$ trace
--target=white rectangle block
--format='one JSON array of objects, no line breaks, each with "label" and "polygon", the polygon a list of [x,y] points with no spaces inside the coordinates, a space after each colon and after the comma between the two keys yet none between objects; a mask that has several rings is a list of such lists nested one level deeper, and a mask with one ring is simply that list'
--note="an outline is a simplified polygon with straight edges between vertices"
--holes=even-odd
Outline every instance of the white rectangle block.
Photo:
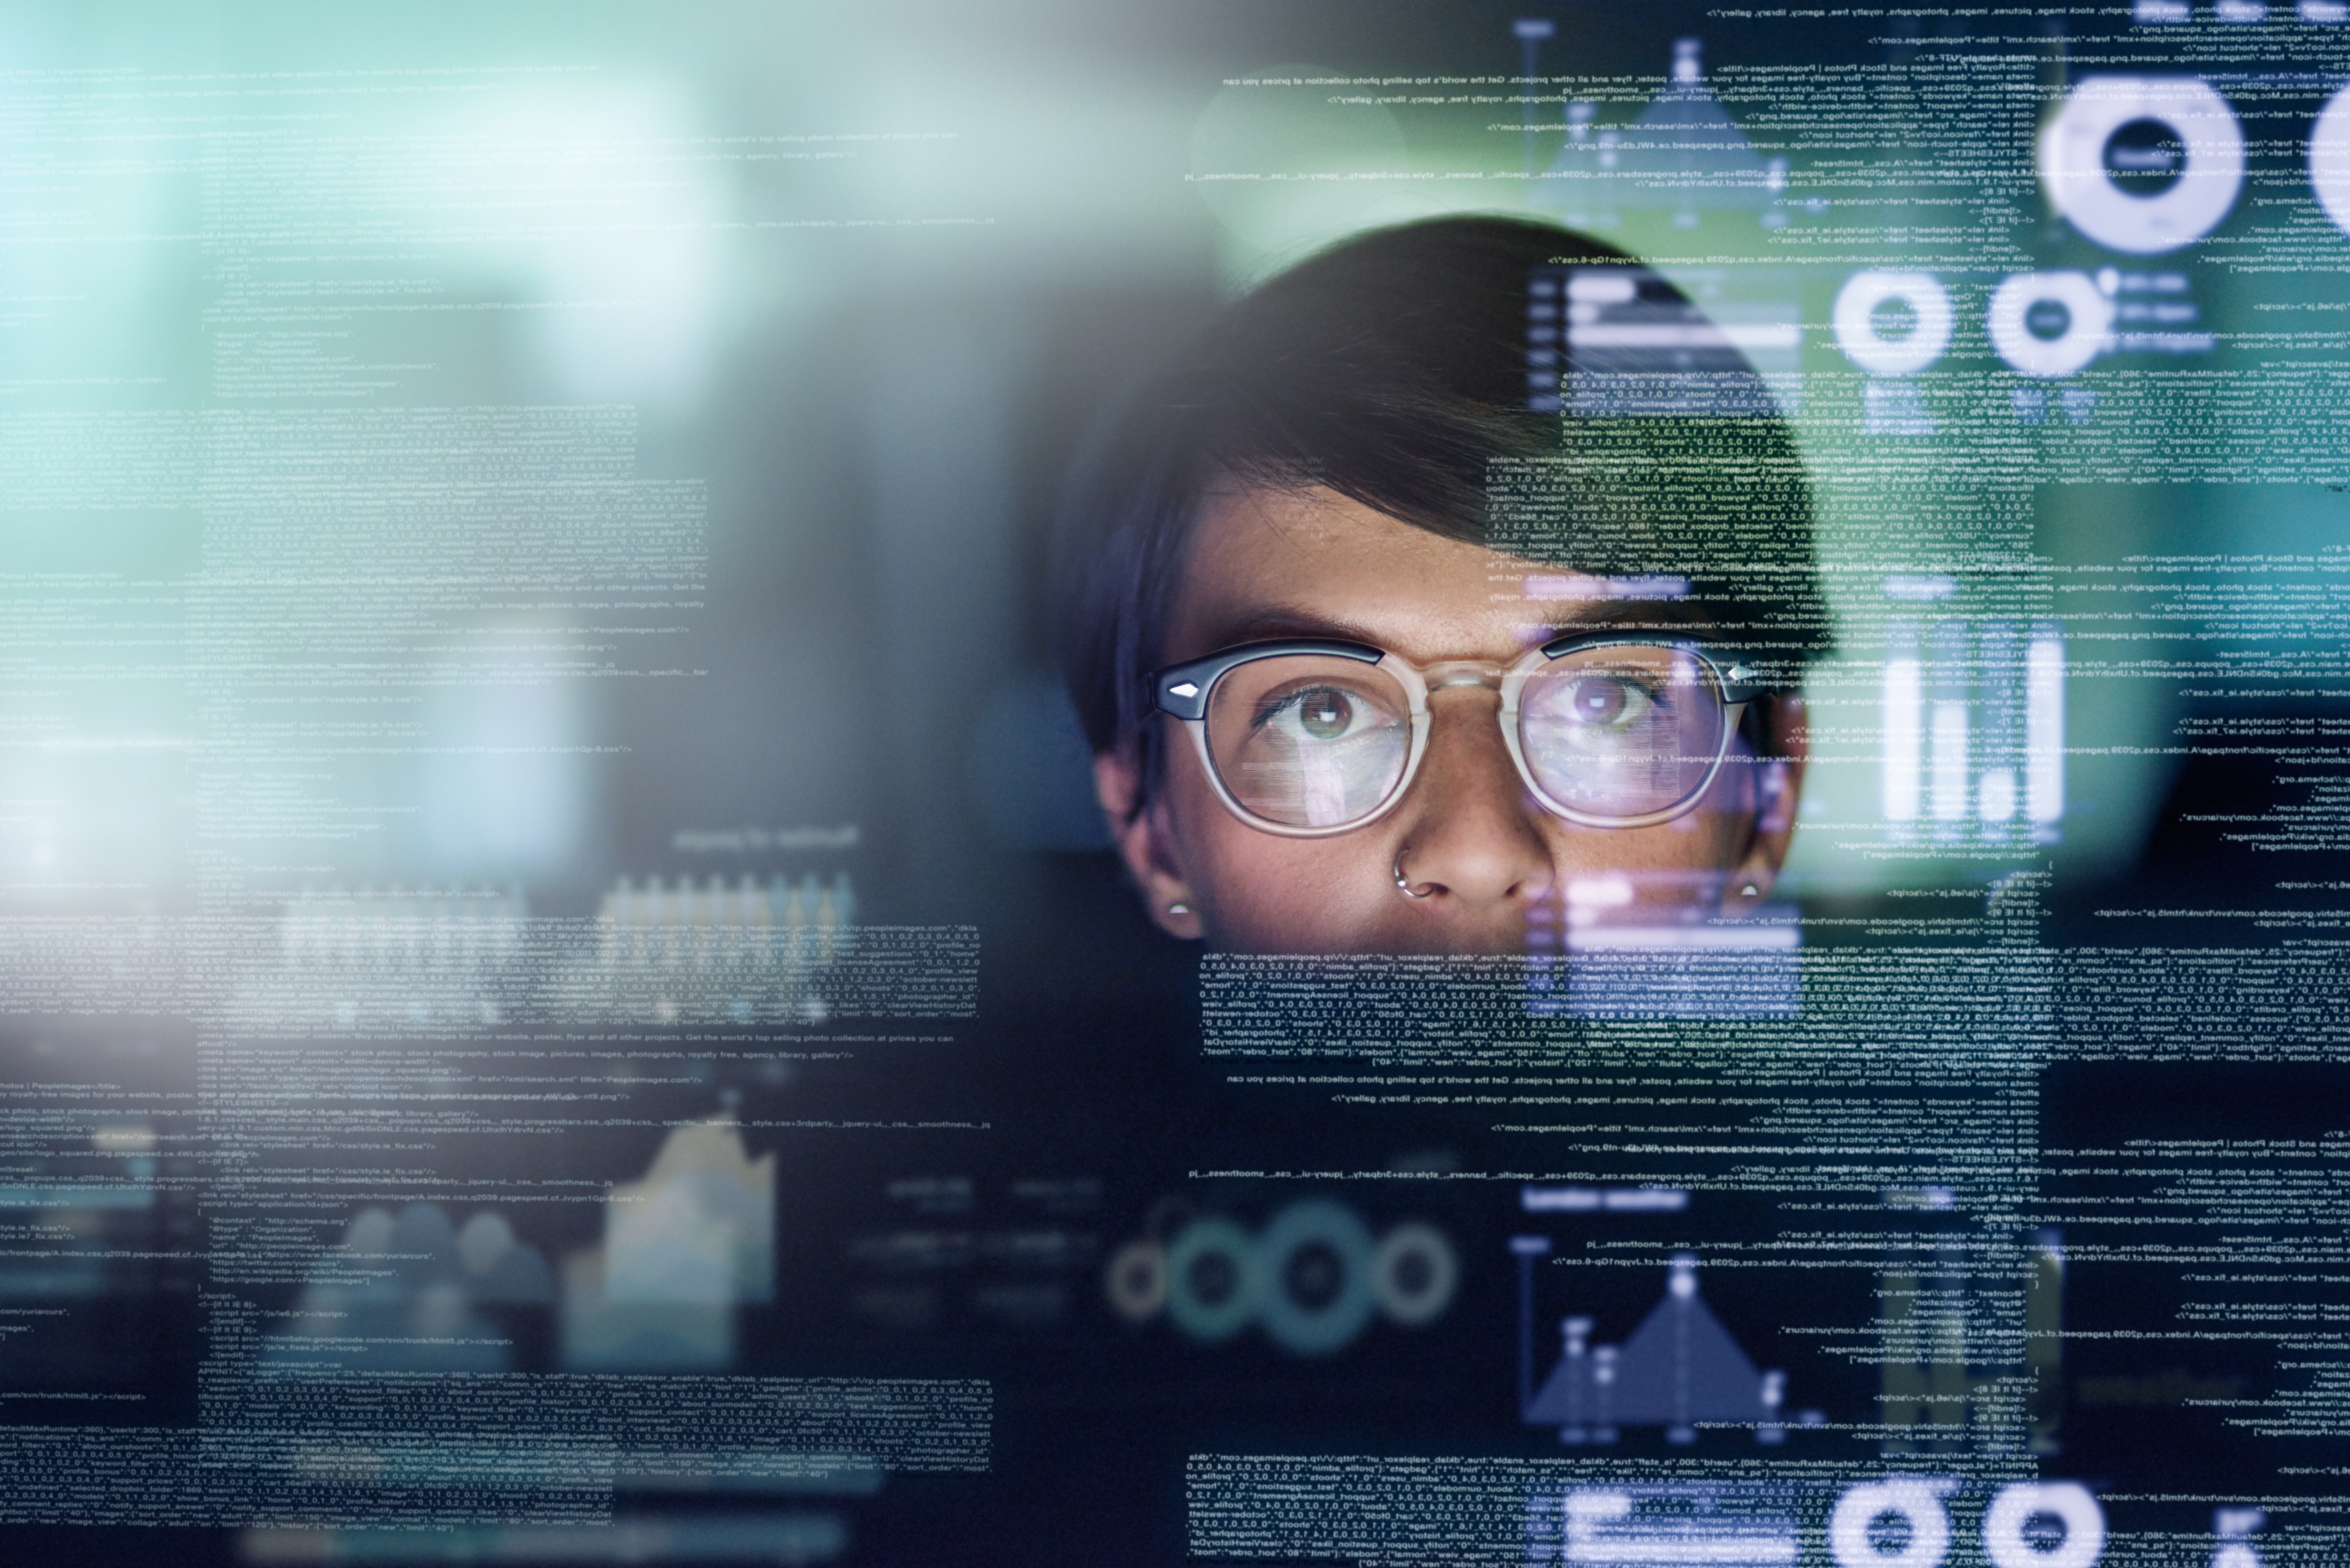
[{"label": "white rectangle block", "polygon": [[1898,823],[1914,822],[1920,813],[1922,737],[1922,683],[1920,661],[1914,656],[1888,658],[1884,669],[1882,705],[1884,742],[1881,784],[1882,810],[1886,821]]},{"label": "white rectangle block", "polygon": [[1970,718],[1967,702],[1944,699],[1934,703],[1932,711],[1930,772],[1931,814],[1937,821],[1957,821],[1966,815],[1969,797]]},{"label": "white rectangle block", "polygon": [[2027,818],[2036,825],[2052,825],[2063,817],[2064,806],[2064,651],[2062,638],[2042,637],[2030,643],[2026,658],[2025,710],[2025,805]]}]

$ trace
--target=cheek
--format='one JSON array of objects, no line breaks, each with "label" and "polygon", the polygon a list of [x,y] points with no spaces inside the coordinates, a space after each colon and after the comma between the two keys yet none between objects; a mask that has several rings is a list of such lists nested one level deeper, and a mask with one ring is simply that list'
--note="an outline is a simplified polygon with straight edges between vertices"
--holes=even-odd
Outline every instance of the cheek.
[{"label": "cheek", "polygon": [[[1728,869],[1740,858],[1753,830],[1753,813],[1742,805],[1730,809],[1694,811],[1683,822],[1687,826],[1680,836],[1704,866]],[[1667,825],[1674,828],[1683,824]]]},{"label": "cheek", "polygon": [[1736,866],[1750,835],[1752,816],[1739,811],[1711,811],[1700,808],[1671,822],[1653,827],[1631,829],[1586,829],[1559,822],[1551,832],[1553,860],[1571,890],[1578,881],[1594,884],[1590,894],[1607,903],[1620,898],[1644,906],[1712,900],[1719,895],[1721,875]]},{"label": "cheek", "polygon": [[[1251,828],[1224,808],[1192,757],[1184,756],[1170,770],[1165,792],[1169,826],[1211,943],[1231,950],[1288,952],[1399,950],[1409,944],[1411,913],[1393,888],[1391,866],[1399,840],[1378,826],[1322,839],[1293,839]],[[1717,810],[1702,807],[1659,827],[1618,830],[1577,827],[1528,806],[1528,815],[1546,841],[1552,864],[1565,882],[1590,881],[1607,903],[1628,892],[1627,902],[1650,906],[1713,901],[1721,893],[1721,878],[1742,857],[1753,824],[1742,792],[1732,792]],[[1513,949],[1518,940],[1514,931],[1492,951]],[[1517,915],[1495,911],[1505,924]]]},{"label": "cheek", "polygon": [[1347,950],[1389,913],[1385,901],[1398,898],[1386,867],[1394,848],[1376,827],[1320,839],[1288,838],[1250,827],[1227,811],[1195,769],[1170,780],[1167,796],[1170,827],[1182,857],[1183,870],[1211,938],[1218,946],[1260,950],[1295,951]]},{"label": "cheek", "polygon": [[1345,950],[1352,948],[1387,915],[1386,900],[1399,898],[1382,867],[1383,839],[1364,833],[1299,841],[1264,834],[1226,818],[1202,834],[1213,891],[1209,901],[1213,933],[1225,945],[1263,950]]}]

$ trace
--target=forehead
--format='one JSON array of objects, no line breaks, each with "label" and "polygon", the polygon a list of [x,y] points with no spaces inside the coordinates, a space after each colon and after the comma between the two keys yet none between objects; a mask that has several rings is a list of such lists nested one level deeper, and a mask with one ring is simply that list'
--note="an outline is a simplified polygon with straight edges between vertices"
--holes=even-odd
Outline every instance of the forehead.
[{"label": "forehead", "polygon": [[[1239,642],[1282,636],[1339,636],[1374,643],[1418,661],[1465,658],[1507,660],[1565,628],[1620,621],[1627,606],[1555,594],[1560,570],[1412,527],[1329,490],[1231,489],[1211,494],[1196,523],[1170,624],[1165,659],[1191,659]],[[1648,604],[1643,619],[1655,619],[1659,606]]]}]

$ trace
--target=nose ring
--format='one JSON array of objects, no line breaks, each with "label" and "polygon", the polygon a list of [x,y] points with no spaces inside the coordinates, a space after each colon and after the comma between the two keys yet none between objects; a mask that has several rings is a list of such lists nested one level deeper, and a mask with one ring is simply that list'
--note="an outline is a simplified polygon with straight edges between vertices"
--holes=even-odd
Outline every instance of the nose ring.
[{"label": "nose ring", "polygon": [[1399,890],[1408,898],[1421,899],[1432,896],[1433,888],[1424,892],[1414,892],[1401,864],[1402,851],[1399,851],[1393,866],[1394,880]]}]

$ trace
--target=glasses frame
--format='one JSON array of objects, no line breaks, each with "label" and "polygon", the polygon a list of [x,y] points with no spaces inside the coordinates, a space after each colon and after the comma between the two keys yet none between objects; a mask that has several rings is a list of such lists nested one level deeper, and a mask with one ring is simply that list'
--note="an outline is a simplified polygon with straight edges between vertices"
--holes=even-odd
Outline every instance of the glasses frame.
[{"label": "glasses frame", "polygon": [[[1566,635],[1538,646],[1507,667],[1480,660],[1449,660],[1419,665],[1372,645],[1333,639],[1277,639],[1243,644],[1154,671],[1149,677],[1154,708],[1188,728],[1209,781],[1224,807],[1253,828],[1285,837],[1321,838],[1357,830],[1382,818],[1407,796],[1425,754],[1430,732],[1428,701],[1432,692],[1471,684],[1499,691],[1497,722],[1522,783],[1547,812],[1581,826],[1629,829],[1669,823],[1693,810],[1715,784],[1748,705],[1769,691],[1755,670],[1730,650],[1684,637],[1631,632],[1594,631]],[[1397,784],[1372,812],[1336,826],[1295,826],[1274,821],[1247,810],[1228,789],[1211,753],[1207,733],[1208,707],[1217,684],[1234,669],[1263,659],[1292,655],[1321,656],[1358,661],[1385,671],[1404,689],[1411,733],[1407,761]],[[1629,816],[1607,816],[1575,809],[1549,796],[1535,778],[1523,754],[1517,723],[1519,699],[1529,678],[1560,658],[1591,649],[1610,647],[1663,648],[1694,658],[1721,695],[1722,722],[1713,756],[1702,780],[1686,797],[1668,808]]]}]

